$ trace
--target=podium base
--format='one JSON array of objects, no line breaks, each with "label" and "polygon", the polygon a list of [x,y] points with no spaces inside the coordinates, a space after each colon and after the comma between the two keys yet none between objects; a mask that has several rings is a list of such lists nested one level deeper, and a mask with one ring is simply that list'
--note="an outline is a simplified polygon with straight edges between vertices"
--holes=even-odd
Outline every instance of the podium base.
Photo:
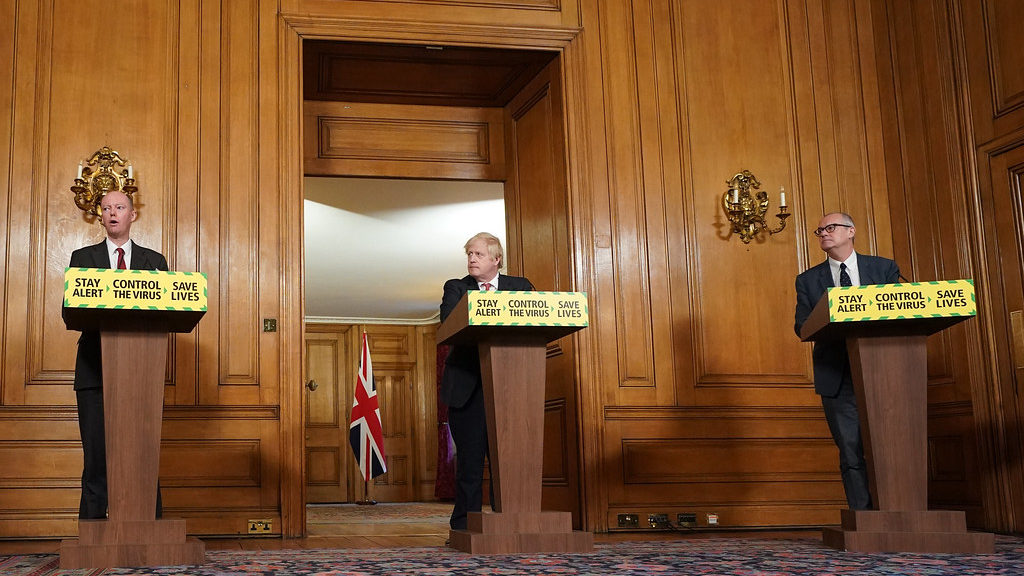
[{"label": "podium base", "polygon": [[451,530],[449,536],[451,548],[473,554],[559,553],[584,553],[593,551],[593,533],[571,530],[571,514],[567,512],[541,512],[537,513],[469,513],[467,530]]},{"label": "podium base", "polygon": [[994,535],[989,533],[967,531],[965,517],[963,511],[884,511],[862,510],[855,511],[843,510],[841,528],[823,528],[822,539],[824,544],[835,549],[860,552],[970,553],[992,553],[994,549]]},{"label": "podium base", "polygon": [[205,545],[197,539],[185,537],[185,519],[137,521],[79,520],[79,538],[63,540],[60,547],[60,569],[192,565],[202,565],[205,561]]}]

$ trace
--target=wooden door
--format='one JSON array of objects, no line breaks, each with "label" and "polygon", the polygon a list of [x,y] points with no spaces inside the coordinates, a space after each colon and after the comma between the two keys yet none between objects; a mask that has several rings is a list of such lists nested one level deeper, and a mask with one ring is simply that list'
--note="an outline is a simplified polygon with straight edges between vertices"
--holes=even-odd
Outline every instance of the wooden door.
[{"label": "wooden door", "polygon": [[[986,253],[988,257],[992,298],[992,324],[997,335],[993,342],[996,348],[998,397],[1003,399],[1002,409],[1008,422],[1020,422],[1024,409],[1024,239],[1024,143],[1022,143],[1011,149],[992,155],[989,159],[991,196],[983,199],[982,206],[993,229],[987,235]],[[1010,453],[1024,453],[1024,433],[1020,426],[1013,426],[1006,430]],[[1011,502],[1004,503],[1009,509],[1024,510],[1024,496],[1018,491],[1013,491]],[[1011,460],[1009,473],[1016,478],[1024,478],[1024,466],[1017,460]],[[979,315],[984,310],[979,305]]]},{"label": "wooden door", "polygon": [[351,404],[355,371],[350,369],[355,359],[348,341],[353,330],[349,327],[342,327],[330,332],[307,331],[305,336],[306,356],[306,422],[305,427],[306,503],[336,503],[353,501],[353,492],[350,481],[354,460],[348,441],[348,411]]},{"label": "wooden door", "polygon": [[[508,241],[513,273],[521,273],[530,279],[538,290],[570,291],[574,288],[567,223],[568,211],[561,84],[559,62],[557,58],[534,78],[505,108],[506,162],[509,166],[506,187]],[[581,495],[578,478],[578,426],[574,340],[571,336],[549,344],[546,377],[543,488],[542,505],[545,510],[572,511],[575,527],[581,527]]]},{"label": "wooden door", "polygon": [[413,388],[415,363],[374,362],[374,375],[380,408],[388,473],[373,479],[370,494],[374,499],[384,502],[406,502],[416,500],[414,478],[416,456],[414,452],[413,431],[416,420],[413,410]]}]

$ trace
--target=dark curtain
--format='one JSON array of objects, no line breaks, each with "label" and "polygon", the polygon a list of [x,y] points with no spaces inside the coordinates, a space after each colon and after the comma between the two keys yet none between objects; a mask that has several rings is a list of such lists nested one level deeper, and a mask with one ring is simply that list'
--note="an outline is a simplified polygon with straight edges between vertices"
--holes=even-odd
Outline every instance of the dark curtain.
[{"label": "dark curtain", "polygon": [[440,386],[444,363],[448,353],[449,345],[438,345],[436,356],[437,410],[437,471],[435,483],[435,497],[445,500],[453,500],[455,495],[454,483],[455,475],[455,447],[452,441],[448,425],[448,408],[440,399]]}]

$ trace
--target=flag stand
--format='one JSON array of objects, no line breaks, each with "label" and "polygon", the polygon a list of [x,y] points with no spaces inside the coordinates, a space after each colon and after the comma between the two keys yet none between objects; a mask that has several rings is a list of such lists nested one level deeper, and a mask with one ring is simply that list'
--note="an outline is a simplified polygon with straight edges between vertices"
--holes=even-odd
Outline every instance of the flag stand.
[{"label": "flag stand", "polygon": [[368,481],[364,479],[364,499],[356,501],[356,505],[376,505],[378,501],[368,498]]}]

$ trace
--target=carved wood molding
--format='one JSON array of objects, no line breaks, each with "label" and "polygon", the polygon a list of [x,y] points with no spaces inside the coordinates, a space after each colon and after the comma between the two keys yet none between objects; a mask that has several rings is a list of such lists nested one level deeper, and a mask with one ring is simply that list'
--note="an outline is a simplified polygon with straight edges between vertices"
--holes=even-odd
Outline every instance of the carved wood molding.
[{"label": "carved wood molding", "polygon": [[450,45],[517,47],[524,48],[561,48],[573,40],[580,32],[579,27],[540,27],[467,24],[377,19],[336,18],[289,14],[283,14],[282,17],[289,27],[302,37],[341,40],[386,40],[394,42],[417,42]]},{"label": "carved wood molding", "polygon": [[691,407],[609,406],[604,409],[604,417],[609,420],[651,420],[706,419],[711,420],[734,419],[747,420],[754,419],[777,420],[813,420],[818,421],[823,419],[820,407],[758,407],[754,408],[736,407],[723,408],[715,407]]},{"label": "carved wood molding", "polygon": [[[561,9],[561,0],[458,0],[458,6],[526,10],[546,10],[557,11]],[[418,4],[428,4],[450,6],[454,3],[452,0],[414,0]],[[408,4],[410,0],[376,0],[380,2],[393,2],[397,3]]]},{"label": "carved wood molding", "polygon": [[[820,466],[830,459],[825,457],[834,449],[834,442],[829,438],[745,438],[741,439],[696,438],[692,439],[650,439],[622,441],[623,478],[624,484],[745,482],[835,481],[835,470],[827,464],[820,470],[801,470],[780,465],[778,470],[765,470],[760,464],[770,461],[802,462]],[[665,459],[671,453],[683,453],[703,456],[688,463],[682,459],[671,458],[677,464],[669,465],[651,465]],[[715,454],[741,455],[746,453],[747,458],[715,458]],[[821,458],[807,458],[808,452],[820,453]]]},{"label": "carved wood molding", "polygon": [[[162,486],[185,487],[250,487],[257,488],[262,485],[261,474],[261,458],[268,455],[259,438],[235,439],[196,439],[164,439],[161,443],[162,460],[173,464],[162,467],[160,477]],[[188,463],[193,463],[190,475]]]}]

